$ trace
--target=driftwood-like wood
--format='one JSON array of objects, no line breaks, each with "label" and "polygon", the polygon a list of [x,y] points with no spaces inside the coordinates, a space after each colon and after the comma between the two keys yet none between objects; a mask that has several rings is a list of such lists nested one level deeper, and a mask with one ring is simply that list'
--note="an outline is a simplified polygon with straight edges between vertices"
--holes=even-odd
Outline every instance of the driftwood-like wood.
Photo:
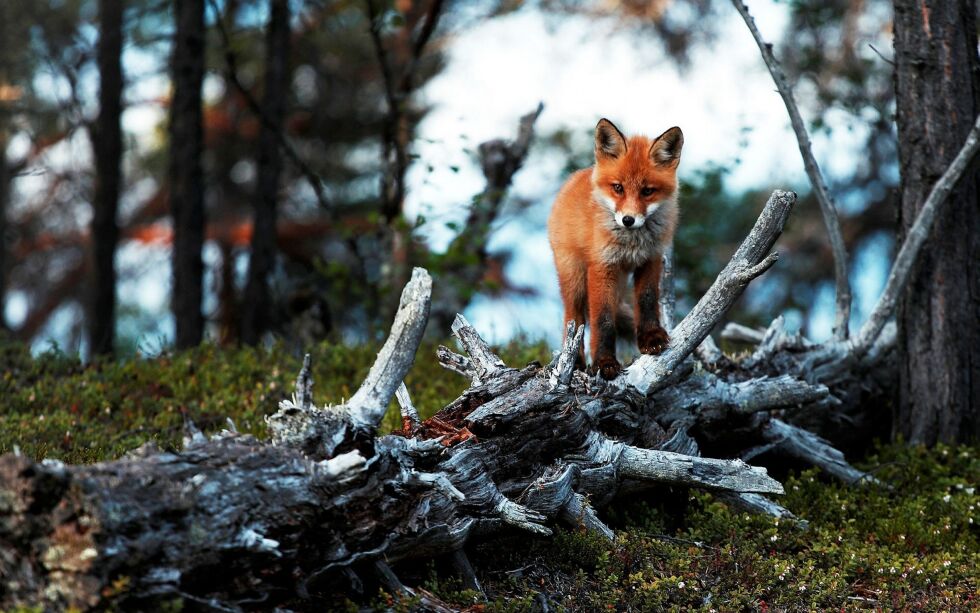
[{"label": "driftwood-like wood", "polygon": [[[420,422],[403,381],[415,358],[428,315],[433,283],[425,271],[417,268],[406,286],[388,339],[364,383],[346,404],[319,407],[313,402],[310,360],[304,360],[293,397],[267,418],[271,438],[266,443],[228,429],[209,438],[190,427],[181,453],[164,453],[148,445],[117,461],[85,466],[37,463],[17,455],[0,456],[0,572],[5,579],[0,608],[28,605],[52,609],[104,607],[122,603],[149,608],[155,599],[175,597],[221,610],[313,603],[319,593],[360,586],[366,576],[395,592],[418,597],[436,611],[443,605],[422,590],[406,587],[396,577],[400,560],[445,556],[468,585],[478,590],[479,582],[463,550],[469,541],[517,530],[544,539],[560,526],[591,531],[609,540],[613,533],[601,520],[601,510],[619,496],[667,484],[708,489],[737,507],[788,518],[792,514],[764,496],[782,493],[782,485],[749,460],[779,453],[814,464],[847,481],[870,481],[826,441],[776,417],[793,411],[838,408],[850,399],[848,369],[870,369],[887,351],[887,339],[857,359],[835,345],[816,360],[813,346],[773,323],[751,358],[738,363],[723,355],[706,335],[748,282],[776,261],[770,251],[795,199],[794,193],[775,192],[752,232],[699,305],[676,327],[669,355],[639,358],[626,376],[610,383],[573,369],[585,330],[572,327],[550,364],[516,368],[503,362],[461,315],[451,326],[467,357],[441,346],[438,361],[471,380],[469,389],[433,417]],[[405,426],[402,432],[379,437],[376,429],[391,399],[397,395]],[[814,359],[796,360],[784,357],[794,352]],[[783,359],[786,373],[771,368]]]}]

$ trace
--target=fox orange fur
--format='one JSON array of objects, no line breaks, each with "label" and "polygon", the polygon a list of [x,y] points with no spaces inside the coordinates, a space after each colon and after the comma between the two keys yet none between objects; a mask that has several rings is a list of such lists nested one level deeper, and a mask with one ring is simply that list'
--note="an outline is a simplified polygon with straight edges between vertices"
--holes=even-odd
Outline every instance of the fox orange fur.
[{"label": "fox orange fur", "polygon": [[595,129],[595,166],[574,173],[559,191],[548,222],[549,238],[554,256],[564,308],[564,324],[574,320],[579,326],[588,319],[592,367],[607,379],[614,379],[622,370],[616,356],[615,320],[630,274],[634,280],[633,306],[638,348],[644,354],[659,354],[668,346],[669,338],[659,320],[659,285],[662,269],[662,254],[672,241],[678,218],[677,193],[677,170],[683,145],[683,133],[675,126],[653,140],[643,136],[625,137],[609,120],[601,119]]}]

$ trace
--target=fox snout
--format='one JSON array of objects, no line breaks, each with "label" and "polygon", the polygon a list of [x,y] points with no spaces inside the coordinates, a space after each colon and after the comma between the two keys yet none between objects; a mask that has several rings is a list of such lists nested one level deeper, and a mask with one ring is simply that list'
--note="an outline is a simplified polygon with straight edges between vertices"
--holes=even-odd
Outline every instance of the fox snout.
[{"label": "fox snout", "polygon": [[645,215],[638,213],[625,213],[617,210],[615,217],[617,224],[621,227],[629,229],[638,229],[643,227],[646,217]]}]

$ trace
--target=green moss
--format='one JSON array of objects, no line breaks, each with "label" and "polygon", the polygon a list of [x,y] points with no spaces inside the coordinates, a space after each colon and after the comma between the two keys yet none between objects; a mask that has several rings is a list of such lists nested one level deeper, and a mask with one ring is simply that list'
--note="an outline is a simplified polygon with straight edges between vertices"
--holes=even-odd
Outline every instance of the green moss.
[{"label": "green moss", "polygon": [[[185,415],[208,433],[226,426],[226,418],[232,419],[240,431],[266,436],[264,416],[275,412],[280,401],[290,396],[302,360],[282,347],[223,349],[210,345],[154,358],[102,361],[86,365],[54,348],[34,359],[22,344],[0,342],[0,454],[18,447],[33,459],[53,458],[77,464],[115,458],[149,440],[165,448],[176,448],[180,443]],[[340,403],[354,393],[375,359],[380,343],[352,347],[326,342],[311,348],[315,381],[314,396],[317,404]],[[422,417],[430,416],[460,394],[469,381],[440,367],[434,357],[437,344],[428,342],[419,350],[417,362],[405,380]],[[499,350],[507,363],[515,366],[549,358],[544,344],[513,343]],[[399,411],[393,403],[381,427],[385,432],[400,426]]]}]

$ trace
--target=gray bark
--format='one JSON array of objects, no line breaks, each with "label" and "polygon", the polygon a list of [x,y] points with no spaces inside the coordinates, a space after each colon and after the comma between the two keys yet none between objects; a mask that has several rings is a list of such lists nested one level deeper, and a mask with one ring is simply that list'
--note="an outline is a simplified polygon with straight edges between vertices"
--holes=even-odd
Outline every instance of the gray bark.
[{"label": "gray bark", "polygon": [[779,236],[796,200],[796,193],[777,191],[772,194],[749,235],[741,244],[729,263],[694,308],[670,333],[670,347],[658,356],[642,356],[627,369],[625,378],[628,383],[643,393],[654,391],[664,384],[668,378],[681,363],[707,336],[714,325],[731,306],[751,280],[760,275],[775,263],[778,255],[769,251]]},{"label": "gray bark", "polygon": [[834,332],[834,338],[839,341],[847,339],[851,305],[851,292],[848,275],[847,251],[843,240],[837,207],[827,188],[821,172],[812,151],[810,140],[801,115],[795,101],[792,88],[772,50],[772,45],[765,42],[746,6],[742,0],[732,0],[734,6],[741,15],[757,44],[790,117],[791,125],[796,136],[806,172],[820,207],[834,259],[836,302]]},{"label": "gray bark", "polygon": [[[928,244],[916,261],[898,306],[899,381],[894,433],[916,443],[980,441],[980,360],[975,356],[980,337],[977,315],[980,310],[980,207],[980,170],[971,164],[950,197],[955,204],[937,212]],[[901,188],[899,239],[915,239],[914,222],[926,206],[928,194],[968,137],[980,109],[980,61],[977,50],[976,5],[971,0],[896,0],[894,25],[896,101]]]}]

